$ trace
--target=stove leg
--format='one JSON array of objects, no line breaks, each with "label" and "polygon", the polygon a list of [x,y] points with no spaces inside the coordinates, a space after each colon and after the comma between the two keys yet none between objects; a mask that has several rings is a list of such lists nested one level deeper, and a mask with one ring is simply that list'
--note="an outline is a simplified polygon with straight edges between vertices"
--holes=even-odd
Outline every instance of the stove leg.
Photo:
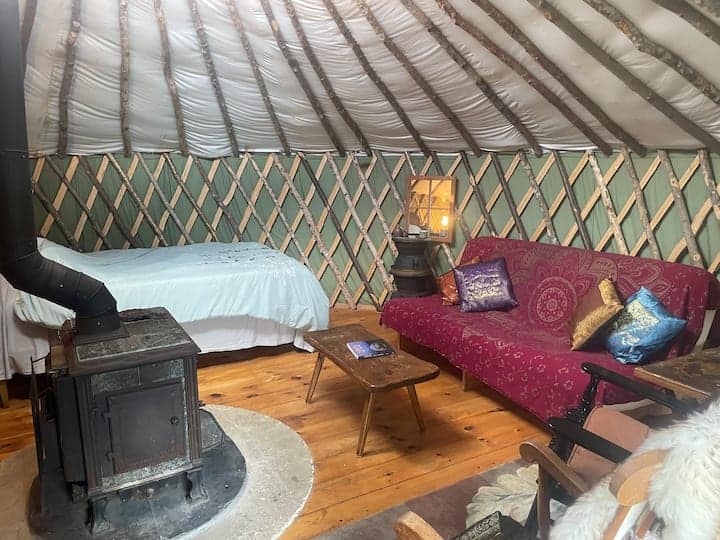
[{"label": "stove leg", "polygon": [[94,498],[89,501],[90,509],[90,525],[89,527],[91,535],[106,531],[111,528],[111,524],[107,519],[106,514],[106,510],[108,502],[108,498],[104,497],[99,498]]},{"label": "stove leg", "polygon": [[77,483],[73,483],[70,485],[71,491],[71,498],[73,503],[77,503],[82,501],[86,499],[86,493],[85,489],[82,484]]},{"label": "stove leg", "polygon": [[186,472],[187,486],[187,497],[190,502],[197,502],[204,499],[207,499],[208,496],[203,483],[202,474],[202,469]]}]

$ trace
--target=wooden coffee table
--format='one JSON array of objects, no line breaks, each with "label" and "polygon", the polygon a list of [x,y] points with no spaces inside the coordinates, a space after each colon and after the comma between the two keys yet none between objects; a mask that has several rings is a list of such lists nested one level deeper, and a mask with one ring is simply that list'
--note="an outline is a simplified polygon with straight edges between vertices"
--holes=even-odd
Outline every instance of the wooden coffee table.
[{"label": "wooden coffee table", "polygon": [[357,360],[346,346],[351,341],[380,339],[360,325],[355,324],[306,333],[303,339],[319,352],[305,402],[310,403],[322,369],[324,359],[328,358],[368,391],[368,395],[363,412],[361,429],[357,447],[357,455],[362,457],[377,393],[406,387],[420,430],[424,431],[425,427],[416,391],[414,385],[437,377],[440,369],[433,364],[424,361],[400,350],[389,356]]}]

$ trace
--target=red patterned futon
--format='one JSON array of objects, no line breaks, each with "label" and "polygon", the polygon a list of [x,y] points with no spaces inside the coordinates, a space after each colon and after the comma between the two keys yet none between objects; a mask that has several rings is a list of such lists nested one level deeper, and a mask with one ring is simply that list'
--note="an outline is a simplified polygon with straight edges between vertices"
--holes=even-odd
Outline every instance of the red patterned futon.
[{"label": "red patterned futon", "polygon": [[[463,252],[462,262],[479,255],[483,261],[504,256],[519,307],[507,312],[461,313],[458,306],[442,306],[439,296],[393,299],[384,306],[380,322],[413,341],[439,353],[459,368],[466,371],[543,420],[551,416],[561,415],[577,404],[589,377],[581,370],[582,361],[590,361],[626,375],[632,375],[634,366],[621,364],[605,352],[571,352],[568,321],[579,299],[602,279],[611,275],[623,300],[643,285],[653,291],[672,314],[688,321],[686,329],[674,342],[667,357],[689,352],[700,334],[707,309],[717,309],[720,304],[720,283],[711,273],[687,265],[518,240],[484,237],[470,241]],[[621,403],[630,397],[608,386],[597,394],[604,403]],[[710,338],[717,338],[720,328],[716,321]]]}]

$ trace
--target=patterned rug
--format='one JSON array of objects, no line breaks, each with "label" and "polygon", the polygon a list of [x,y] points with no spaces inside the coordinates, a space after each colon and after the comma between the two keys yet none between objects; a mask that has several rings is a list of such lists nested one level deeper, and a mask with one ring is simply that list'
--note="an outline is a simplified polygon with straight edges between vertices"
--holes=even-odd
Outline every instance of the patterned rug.
[{"label": "patterned rug", "polygon": [[427,521],[444,538],[451,538],[459,534],[469,525],[497,510],[521,523],[525,521],[536,491],[537,465],[529,466],[522,460],[517,460],[502,465],[447,487],[416,498],[402,504],[330,532],[317,538],[324,540],[396,540],[393,527],[398,518],[407,511],[413,511]]},{"label": "patterned rug", "polygon": [[[210,405],[205,408],[213,414],[226,433],[236,444],[245,458],[247,467],[246,483],[228,507],[204,525],[180,538],[198,540],[248,539],[267,540],[277,538],[293,521],[303,507],[312,487],[314,467],[310,451],[300,436],[286,425],[270,417],[251,411],[226,406]],[[28,447],[15,453],[0,463],[0,484],[3,488],[4,497],[0,510],[0,539],[32,539],[26,520],[29,488],[37,472],[34,447]]]}]

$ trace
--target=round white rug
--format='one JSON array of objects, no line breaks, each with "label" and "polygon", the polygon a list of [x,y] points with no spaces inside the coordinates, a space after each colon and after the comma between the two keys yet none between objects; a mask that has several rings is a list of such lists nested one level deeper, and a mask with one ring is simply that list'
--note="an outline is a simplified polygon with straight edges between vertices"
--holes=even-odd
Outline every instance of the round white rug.
[{"label": "round white rug", "polygon": [[[246,481],[240,492],[227,508],[201,527],[180,537],[184,540],[276,539],[294,520],[304,505],[312,487],[314,468],[312,457],[307,445],[297,433],[278,420],[249,410],[210,404],[206,409],[213,414],[225,432],[237,446],[245,458],[247,471]],[[30,487],[37,472],[34,447],[29,447],[15,453],[0,463],[0,487],[4,494],[0,512],[0,539],[34,539],[28,527],[26,519]]]}]

